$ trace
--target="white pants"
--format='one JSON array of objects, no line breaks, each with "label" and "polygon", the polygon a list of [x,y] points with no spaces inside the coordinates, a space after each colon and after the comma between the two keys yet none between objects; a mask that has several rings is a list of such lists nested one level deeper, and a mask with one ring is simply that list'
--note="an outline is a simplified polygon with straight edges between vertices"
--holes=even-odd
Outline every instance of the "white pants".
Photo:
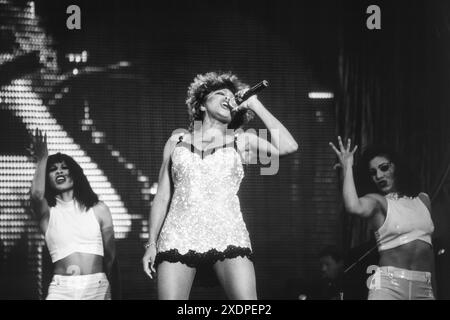
[{"label": "white pants", "polygon": [[369,294],[368,299],[371,300],[434,300],[435,298],[433,292],[431,281],[431,272],[414,271],[388,266],[378,267],[376,272],[371,277]]},{"label": "white pants", "polygon": [[63,275],[54,275],[50,284],[46,300],[111,300],[110,285],[105,273],[95,273],[97,274],[79,275],[71,275],[67,276]]}]

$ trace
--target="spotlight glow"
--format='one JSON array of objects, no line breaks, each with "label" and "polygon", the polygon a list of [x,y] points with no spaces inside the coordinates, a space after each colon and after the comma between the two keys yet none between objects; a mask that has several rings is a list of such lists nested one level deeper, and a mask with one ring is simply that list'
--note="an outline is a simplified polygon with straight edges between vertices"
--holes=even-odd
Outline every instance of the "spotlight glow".
[{"label": "spotlight glow", "polygon": [[312,99],[330,99],[334,98],[334,94],[331,92],[309,92],[308,95],[309,98]]}]

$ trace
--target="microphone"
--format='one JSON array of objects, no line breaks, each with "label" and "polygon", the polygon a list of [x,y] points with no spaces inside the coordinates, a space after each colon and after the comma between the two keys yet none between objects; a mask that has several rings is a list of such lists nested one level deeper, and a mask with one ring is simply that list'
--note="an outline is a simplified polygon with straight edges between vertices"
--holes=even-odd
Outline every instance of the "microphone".
[{"label": "microphone", "polygon": [[235,95],[235,101],[237,105],[238,106],[252,96],[256,94],[264,89],[269,86],[269,82],[267,80],[263,80],[246,91],[242,97]]}]

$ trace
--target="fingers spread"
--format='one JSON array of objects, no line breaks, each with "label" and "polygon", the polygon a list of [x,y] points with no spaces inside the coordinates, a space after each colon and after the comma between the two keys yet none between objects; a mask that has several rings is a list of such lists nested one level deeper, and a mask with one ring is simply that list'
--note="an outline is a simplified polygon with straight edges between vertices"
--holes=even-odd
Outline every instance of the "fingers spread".
[{"label": "fingers spread", "polygon": [[332,142],[329,142],[329,144],[338,156],[340,155],[340,152],[335,146]]},{"label": "fingers spread", "polygon": [[345,149],[343,145],[342,140],[340,136],[338,136],[338,141],[341,152],[343,152]]}]

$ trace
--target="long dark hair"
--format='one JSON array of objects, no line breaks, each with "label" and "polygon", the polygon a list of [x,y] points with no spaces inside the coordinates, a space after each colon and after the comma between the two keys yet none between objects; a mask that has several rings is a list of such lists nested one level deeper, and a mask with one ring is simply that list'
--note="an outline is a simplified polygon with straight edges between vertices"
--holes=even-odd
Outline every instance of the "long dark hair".
[{"label": "long dark hair", "polygon": [[73,194],[74,198],[86,211],[98,203],[99,200],[97,194],[92,189],[82,169],[76,161],[71,157],[62,153],[57,153],[48,157],[46,169],[46,182],[45,195],[48,205],[52,207],[56,205],[56,197],[57,193],[56,190],[50,187],[49,178],[50,167],[56,163],[64,162],[67,166],[69,170],[69,173],[73,180]]},{"label": "long dark hair", "polygon": [[371,160],[378,156],[385,157],[392,163],[395,165],[394,178],[397,193],[401,196],[416,197],[420,192],[420,181],[417,174],[416,175],[405,159],[399,153],[387,146],[378,145],[374,145],[367,148],[364,152],[358,164],[357,175],[358,192],[360,196],[370,193],[377,193],[381,194],[377,187],[371,178],[369,172],[369,164]]}]

